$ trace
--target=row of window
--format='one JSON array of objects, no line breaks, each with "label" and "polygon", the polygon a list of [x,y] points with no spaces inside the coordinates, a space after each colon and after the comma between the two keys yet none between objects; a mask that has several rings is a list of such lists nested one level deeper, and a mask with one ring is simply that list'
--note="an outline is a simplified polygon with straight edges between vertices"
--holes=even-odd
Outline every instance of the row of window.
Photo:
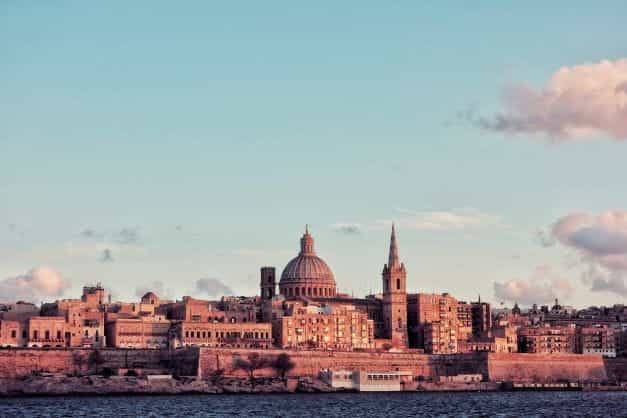
[{"label": "row of window", "polygon": [[[212,338],[212,332],[210,331],[185,331],[185,338]],[[248,339],[264,339],[262,338],[269,339],[269,332],[254,332],[243,332],[243,338]],[[216,330],[215,334],[215,338],[241,338],[242,334],[241,332],[226,332],[222,331],[218,332]]]},{"label": "row of window", "polygon": [[328,288],[301,288],[298,287],[294,288],[282,288],[280,293],[288,297],[295,296],[300,296],[323,297],[330,297],[335,296],[335,290]]},{"label": "row of window", "polygon": [[[50,338],[50,331],[48,330],[47,329],[44,333],[44,340],[49,340]],[[36,340],[39,338],[39,334],[37,330],[34,330],[33,333],[32,339],[35,340]],[[58,330],[56,335],[56,339],[58,340],[62,339],[62,332]]]}]

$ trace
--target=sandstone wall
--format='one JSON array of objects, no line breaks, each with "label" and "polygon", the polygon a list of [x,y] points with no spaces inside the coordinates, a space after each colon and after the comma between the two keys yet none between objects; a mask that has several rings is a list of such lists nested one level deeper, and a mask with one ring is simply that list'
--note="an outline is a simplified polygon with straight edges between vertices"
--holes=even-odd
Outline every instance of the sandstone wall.
[{"label": "sandstone wall", "polygon": [[488,358],[488,364],[489,380],[495,381],[539,382],[580,381],[602,382],[607,380],[608,376],[605,363],[602,357],[598,356],[573,354],[549,355],[514,353],[489,353]]},{"label": "sandstone wall", "polygon": [[[189,348],[174,350],[108,349],[99,350],[103,361],[98,367],[159,369],[181,375],[207,378],[215,369],[223,369],[227,376],[243,376],[246,372],[232,368],[234,360],[238,356],[245,358],[253,351],[269,359],[274,358],[281,353],[287,353],[297,366],[289,374],[295,376],[316,376],[321,369],[359,369],[373,371],[401,370],[410,372],[416,376],[433,377],[441,375],[472,374],[482,374],[485,380],[496,381],[541,382],[574,381],[627,381],[627,359],[604,359],[598,356],[569,354],[565,355],[541,355],[514,353],[476,353],[452,355],[431,355],[408,353],[374,353],[230,349]],[[0,352],[0,378],[12,378],[31,374],[35,372],[71,373],[95,367],[88,361],[93,349],[46,349],[2,348]],[[277,372],[270,367],[257,372],[257,376],[272,376]]]},{"label": "sandstone wall", "polygon": [[[2,348],[0,352],[0,378],[10,378],[28,375],[34,372],[71,373],[79,371],[86,371],[97,366],[89,361],[94,349],[38,349],[16,348]],[[100,368],[108,367],[113,369],[120,368],[150,368],[157,369],[169,367],[171,359],[168,350],[100,349],[99,352],[103,363],[96,365]]]},{"label": "sandstone wall", "polygon": [[[417,376],[433,377],[439,375],[451,375],[463,373],[474,374],[480,373],[487,378],[488,374],[486,361],[487,355],[483,353],[471,354],[463,354],[452,356],[437,356],[421,354],[391,353],[370,353],[306,351],[266,350],[242,350],[208,349],[200,348],[199,353],[199,377],[208,377],[213,370],[223,369],[227,375],[238,376],[244,376],[244,371],[233,369],[234,359],[239,356],[246,358],[249,353],[256,352],[263,357],[272,358],[282,353],[287,353],[296,366],[289,374],[296,376],[317,376],[321,369],[358,369],[376,371],[398,370],[411,372]],[[259,371],[256,375],[263,376],[275,375],[275,371],[269,367]]]},{"label": "sandstone wall", "polygon": [[607,374],[610,381],[620,381],[627,382],[627,358],[608,358],[603,360],[604,361]]}]

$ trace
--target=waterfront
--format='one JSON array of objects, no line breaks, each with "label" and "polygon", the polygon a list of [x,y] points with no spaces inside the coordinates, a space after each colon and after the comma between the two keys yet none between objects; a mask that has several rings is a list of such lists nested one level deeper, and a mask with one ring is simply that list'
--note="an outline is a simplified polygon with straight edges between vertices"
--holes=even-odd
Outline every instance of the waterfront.
[{"label": "waterfront", "polygon": [[483,393],[379,393],[238,395],[142,396],[80,397],[45,397],[4,399],[0,400],[0,417],[93,417],[214,417],[237,416],[274,417],[282,416],[293,417],[344,416],[358,417],[375,416],[473,417],[478,416],[517,417],[542,417],[546,416],[565,417],[627,417],[627,392],[517,392]]}]

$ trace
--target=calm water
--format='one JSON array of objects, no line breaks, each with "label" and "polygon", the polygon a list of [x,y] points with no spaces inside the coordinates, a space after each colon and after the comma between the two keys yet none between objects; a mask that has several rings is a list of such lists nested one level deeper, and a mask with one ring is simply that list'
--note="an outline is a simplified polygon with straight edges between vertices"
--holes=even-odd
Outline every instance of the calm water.
[{"label": "calm water", "polygon": [[523,392],[507,393],[440,393],[338,394],[246,395],[145,396],[121,397],[88,397],[0,399],[0,417],[70,417],[74,416],[125,417],[213,417],[236,416],[271,417],[288,416],[299,417],[336,416],[348,418],[371,416],[394,416],[461,417],[489,416],[504,417],[627,417],[627,392]]}]

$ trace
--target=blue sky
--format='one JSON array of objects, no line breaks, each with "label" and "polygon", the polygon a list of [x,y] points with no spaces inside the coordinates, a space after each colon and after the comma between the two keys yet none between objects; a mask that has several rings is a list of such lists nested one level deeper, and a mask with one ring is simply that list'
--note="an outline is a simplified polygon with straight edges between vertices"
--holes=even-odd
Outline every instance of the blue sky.
[{"label": "blue sky", "polygon": [[[296,252],[305,223],[310,223],[318,252],[334,270],[339,289],[361,295],[380,288],[380,271],[386,259],[390,221],[398,222],[400,253],[408,268],[408,286],[411,291],[449,292],[462,299],[481,297],[499,303],[494,282],[533,279],[542,270],[545,284],[558,277],[572,284],[566,303],[578,305],[624,302],[625,294],[593,290],[581,280],[580,252],[565,245],[539,246],[536,233],[575,211],[594,214],[627,208],[627,143],[601,131],[582,139],[553,142],[533,132],[513,133],[484,129],[462,114],[491,116],[501,110],[503,86],[520,83],[542,87],[559,68],[627,58],[626,2],[607,2],[601,7],[590,2],[521,2],[498,6],[484,1],[462,9],[458,2],[318,2],[307,7],[290,2],[252,2],[227,5],[207,2],[108,2],[96,5],[75,1],[28,2],[6,1],[0,7],[0,220],[0,279],[20,276],[36,266],[49,266],[72,283],[66,295],[77,293],[85,282],[101,281],[122,298],[134,298],[136,290],[159,281],[170,296],[193,293],[197,278],[217,278],[241,295],[256,292],[260,265],[274,265],[280,270]],[[108,249],[113,260],[103,262],[103,251]]]}]

